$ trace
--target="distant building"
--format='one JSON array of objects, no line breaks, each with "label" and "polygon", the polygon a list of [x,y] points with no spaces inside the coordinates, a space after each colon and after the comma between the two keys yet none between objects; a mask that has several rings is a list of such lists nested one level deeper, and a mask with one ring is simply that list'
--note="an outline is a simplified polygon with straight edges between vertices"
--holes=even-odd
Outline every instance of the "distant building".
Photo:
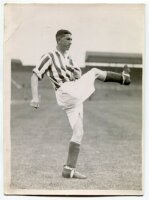
[{"label": "distant building", "polygon": [[83,71],[83,73],[94,67],[96,67],[103,70],[110,70],[118,72],[121,72],[124,65],[125,64],[127,64],[131,69],[132,79],[132,83],[138,84],[136,83],[142,83],[142,65],[143,63],[142,54],[132,53],[118,53],[104,52],[100,52],[88,51],[86,52],[85,61],[85,68]]},{"label": "distant building", "polygon": [[36,66],[30,65],[26,65],[28,66],[23,65],[22,61],[19,59],[11,59],[11,70],[14,71],[21,71],[19,72],[24,71],[32,71],[32,69]]},{"label": "distant building", "polygon": [[99,52],[87,51],[86,54],[85,60],[86,66],[102,66],[121,67],[125,64],[129,64],[130,67],[133,67],[135,64],[135,67],[140,67],[142,64],[142,54],[130,53],[119,53],[103,52]]}]

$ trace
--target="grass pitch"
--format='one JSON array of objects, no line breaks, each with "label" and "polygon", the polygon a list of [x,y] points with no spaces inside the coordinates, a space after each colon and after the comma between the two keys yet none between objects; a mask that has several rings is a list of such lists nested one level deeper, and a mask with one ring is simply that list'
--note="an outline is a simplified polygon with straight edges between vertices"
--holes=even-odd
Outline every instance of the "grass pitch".
[{"label": "grass pitch", "polygon": [[41,105],[40,109],[35,110],[29,106],[29,100],[31,95],[30,89],[12,90],[13,94],[11,108],[11,188],[24,189],[72,190],[130,190],[142,190],[142,111],[141,90],[128,87],[114,85],[100,86],[97,82],[95,94],[88,100],[84,103],[84,129],[85,133],[82,144],[77,167],[78,171],[84,173],[88,178],[84,180],[65,179],[61,177],[62,168],[66,161],[69,142],[72,133],[65,113],[57,106],[53,90],[51,89],[41,89]]}]

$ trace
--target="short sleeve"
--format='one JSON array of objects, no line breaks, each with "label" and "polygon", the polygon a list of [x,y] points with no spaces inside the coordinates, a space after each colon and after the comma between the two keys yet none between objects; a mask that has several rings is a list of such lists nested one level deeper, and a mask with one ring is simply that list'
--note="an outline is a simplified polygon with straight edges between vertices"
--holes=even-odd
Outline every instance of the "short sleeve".
[{"label": "short sleeve", "polygon": [[45,54],[47,55],[43,55],[40,60],[39,62],[33,70],[33,73],[35,73],[39,79],[40,81],[44,76],[44,75],[47,71],[50,66],[51,66],[52,62],[51,58],[49,54]]}]

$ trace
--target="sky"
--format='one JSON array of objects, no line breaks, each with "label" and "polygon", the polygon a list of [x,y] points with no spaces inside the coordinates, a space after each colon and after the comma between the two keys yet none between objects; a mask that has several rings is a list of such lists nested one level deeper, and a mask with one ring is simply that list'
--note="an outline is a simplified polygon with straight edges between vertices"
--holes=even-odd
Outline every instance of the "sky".
[{"label": "sky", "polygon": [[18,4],[16,5],[10,4],[5,6],[5,17],[4,40],[5,52],[9,58],[14,58],[21,59],[24,65],[35,65],[38,61],[42,54],[51,50],[55,49],[56,44],[55,35],[58,29],[67,29],[72,32],[73,42],[71,49],[72,56],[78,65],[83,66],[85,59],[85,52],[88,51],[113,52],[138,53],[143,53],[144,49],[144,6],[139,4],[127,5],[118,4],[114,5],[98,4],[75,4],[77,5],[69,4],[64,5],[58,4],[53,5],[33,4],[28,4],[24,5]]}]

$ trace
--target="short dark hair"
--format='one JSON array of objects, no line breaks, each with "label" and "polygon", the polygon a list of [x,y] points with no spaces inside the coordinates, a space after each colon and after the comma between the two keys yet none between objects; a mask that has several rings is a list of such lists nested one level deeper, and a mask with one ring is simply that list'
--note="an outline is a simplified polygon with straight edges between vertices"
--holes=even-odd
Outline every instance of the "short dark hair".
[{"label": "short dark hair", "polygon": [[56,41],[58,42],[60,38],[61,38],[66,34],[71,34],[72,36],[72,33],[71,32],[67,30],[62,29],[58,31],[57,30],[56,37]]}]

